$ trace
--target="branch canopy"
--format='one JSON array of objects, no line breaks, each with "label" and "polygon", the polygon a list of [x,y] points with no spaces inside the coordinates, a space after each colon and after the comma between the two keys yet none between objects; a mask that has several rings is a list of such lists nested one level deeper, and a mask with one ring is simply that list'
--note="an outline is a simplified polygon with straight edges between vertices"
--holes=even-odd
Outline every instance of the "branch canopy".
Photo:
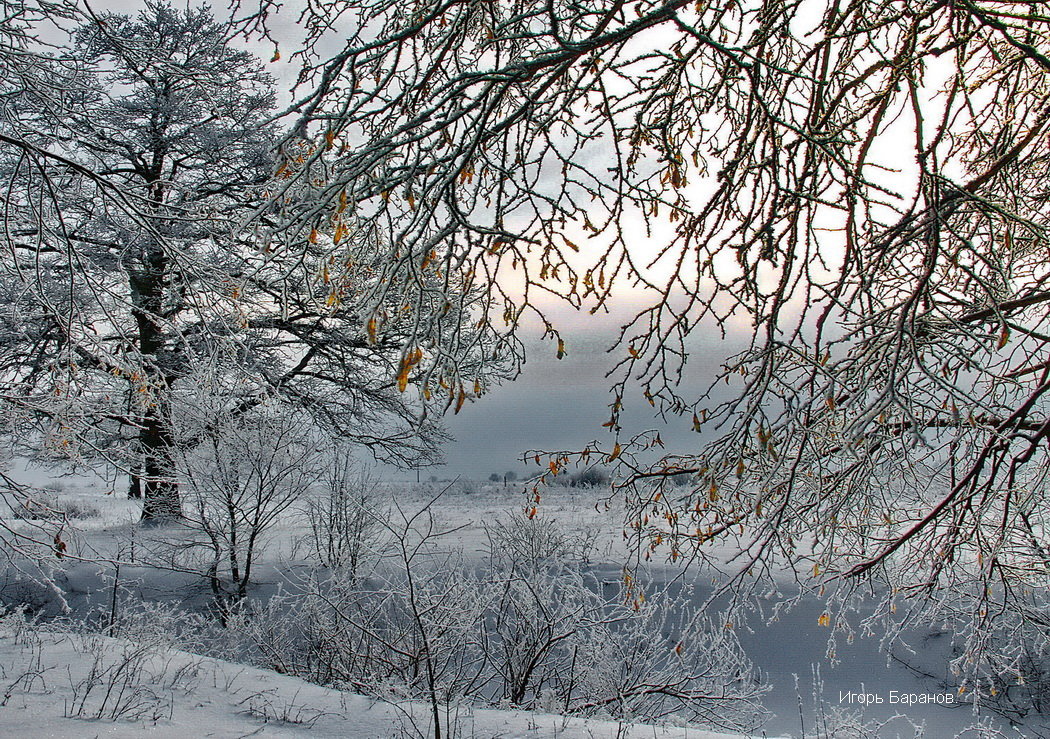
[{"label": "branch canopy", "polygon": [[[1000,0],[820,3],[751,1],[506,2],[356,0],[333,4],[325,17],[308,9],[297,137],[313,144],[299,177],[324,176],[316,197],[285,204],[284,227],[303,230],[344,203],[361,220],[393,234],[383,275],[410,274],[434,253],[446,272],[487,292],[486,320],[511,337],[529,309],[542,317],[551,294],[592,312],[629,300],[640,307],[613,345],[611,429],[618,434],[622,404],[641,398],[704,434],[695,453],[642,466],[627,439],[598,445],[621,466],[641,512],[629,529],[651,551],[704,551],[705,543],[744,535],[745,571],[781,555],[815,579],[905,569],[901,584],[974,584],[978,600],[1017,595],[988,585],[1044,582],[1046,507],[1050,318],[1046,261],[1050,101],[1050,18],[1041,4]],[[732,392],[683,397],[682,367],[702,334],[752,326],[750,347],[727,361],[716,382]],[[347,39],[340,52],[323,58],[317,52],[335,28]],[[586,460],[597,448],[554,456],[552,470],[575,455]],[[684,473],[694,478],[688,489],[664,484]]]}]

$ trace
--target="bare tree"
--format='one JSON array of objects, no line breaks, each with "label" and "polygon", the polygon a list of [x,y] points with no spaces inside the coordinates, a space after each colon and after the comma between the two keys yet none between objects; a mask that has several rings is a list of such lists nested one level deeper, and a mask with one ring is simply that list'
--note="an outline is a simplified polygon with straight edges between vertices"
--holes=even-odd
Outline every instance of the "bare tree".
[{"label": "bare tree", "polygon": [[[436,254],[446,273],[487,290],[493,305],[486,319],[509,341],[528,309],[538,313],[563,354],[565,347],[536,296],[554,294],[592,312],[614,305],[629,287],[644,304],[624,325],[613,348],[611,439],[552,459],[600,457],[620,464],[640,510],[632,529],[641,544],[677,557],[743,533],[743,572],[791,562],[808,581],[880,575],[913,596],[957,585],[972,594],[972,618],[1008,606],[1028,587],[1045,588],[1050,295],[1047,283],[1046,177],[1050,151],[1050,21],[1041,4],[1000,0],[828,3],[667,0],[479,3],[432,0],[410,4],[356,0],[337,5],[347,40],[338,54],[319,56],[336,18],[308,8],[297,136],[315,144],[301,177],[326,176],[315,199],[286,203],[287,228],[304,228],[343,205],[394,234],[383,274],[411,274]],[[645,465],[631,454],[659,437],[619,438],[621,407],[641,399],[702,433],[695,453]],[[730,395],[686,396],[679,381],[699,333],[730,330],[733,325],[752,326],[750,347],[728,360],[715,383],[728,383]],[[676,490],[663,481],[685,472],[699,482]]]},{"label": "bare tree", "polygon": [[316,438],[311,438],[309,425],[304,418],[282,408],[264,406],[233,422],[215,423],[206,433],[204,441],[182,457],[190,495],[184,522],[204,535],[202,540],[210,555],[209,576],[216,596],[244,599],[252,581],[253,567],[263,550],[266,536],[284,513],[305,496],[320,474]]},{"label": "bare tree", "polygon": [[336,444],[330,453],[321,456],[322,469],[316,494],[306,500],[305,511],[310,531],[310,546],[323,565],[335,569],[342,569],[351,581],[358,577],[368,560],[374,557],[382,539],[382,521],[386,520],[386,493],[378,479],[357,464],[346,447]]}]

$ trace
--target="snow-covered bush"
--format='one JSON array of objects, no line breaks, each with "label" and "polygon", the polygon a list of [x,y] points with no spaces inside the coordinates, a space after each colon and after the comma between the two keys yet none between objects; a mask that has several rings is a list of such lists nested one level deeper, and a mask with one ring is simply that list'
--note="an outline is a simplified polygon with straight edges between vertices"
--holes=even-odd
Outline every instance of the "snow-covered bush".
[{"label": "snow-covered bush", "polygon": [[556,695],[557,710],[567,710],[576,666],[570,642],[584,631],[604,620],[604,602],[586,576],[579,569],[556,566],[526,566],[493,571],[497,597],[490,602],[484,626],[486,655],[497,677],[500,695],[489,695],[514,706],[551,708],[542,700]]},{"label": "snow-covered bush", "polygon": [[227,622],[231,642],[238,641],[260,663],[275,670],[369,694],[388,701],[423,700],[429,705],[432,725],[448,721],[446,707],[466,703],[510,706],[588,716],[613,716],[624,720],[653,719],[672,714],[724,728],[747,729],[757,721],[760,686],[732,631],[716,628],[689,607],[690,594],[651,593],[647,600],[632,579],[606,584],[586,568],[571,534],[550,522],[516,514],[489,527],[489,553],[480,569],[440,546],[441,532],[429,507],[409,518],[394,505],[384,525],[387,533],[378,563],[364,574],[335,569],[301,583],[301,591],[286,591],[262,605],[244,601],[233,610]]},{"label": "snow-covered bush", "polygon": [[672,713],[713,726],[738,730],[752,726],[760,712],[757,699],[762,689],[733,632],[718,627],[689,607],[689,592],[651,594],[648,599],[630,574],[618,584],[603,583],[583,565],[585,558],[570,533],[548,520],[520,515],[501,521],[489,529],[489,575],[495,586],[483,626],[487,662],[492,664],[501,699],[518,706],[585,715],[605,715],[627,720],[653,719]]},{"label": "snow-covered bush", "polygon": [[261,609],[244,604],[232,613],[227,625],[251,646],[263,664],[280,672],[296,674],[318,682],[347,687],[388,700],[423,699],[431,706],[430,719],[435,727],[448,724],[440,706],[478,695],[487,678],[478,625],[488,601],[489,588],[456,554],[442,551],[435,544],[440,535],[430,505],[410,517],[395,506],[390,519],[381,521],[385,531],[384,562],[363,577],[343,569],[332,570],[326,578],[304,582],[304,591],[274,597]]},{"label": "snow-covered bush", "polygon": [[468,478],[457,478],[454,484],[456,490],[459,494],[468,495],[473,495],[478,493],[481,488],[478,481]]},{"label": "snow-covered bush", "polygon": [[570,487],[590,488],[606,486],[610,483],[610,475],[607,469],[595,466],[592,466],[574,473],[569,477],[569,483]]},{"label": "snow-covered bush", "polygon": [[383,531],[381,521],[385,520],[384,495],[377,480],[366,471],[355,466],[347,450],[336,447],[332,454],[322,461],[324,468],[315,493],[306,500],[305,513],[310,528],[310,549],[324,565],[330,568],[341,568],[351,577],[356,577],[364,559],[376,550]]},{"label": "snow-covered bush", "polygon": [[757,675],[733,631],[689,607],[690,597],[656,593],[642,600],[637,591],[627,591],[628,598],[605,604],[604,617],[581,629],[566,641],[565,650],[571,649],[576,668],[570,675],[571,685],[565,686],[564,712],[585,715],[609,715],[623,720],[652,719],[671,714],[712,727],[733,731],[750,730],[760,724],[761,709],[758,700],[763,692]]},{"label": "snow-covered bush", "polygon": [[44,521],[80,520],[98,518],[102,515],[97,506],[87,502],[60,498],[51,489],[45,489],[21,496],[11,502],[12,514],[14,518],[23,520]]},{"label": "snow-covered bush", "polygon": [[494,567],[515,566],[536,567],[546,562],[568,558],[573,547],[573,541],[561,529],[543,517],[534,515],[530,517],[523,512],[519,511],[497,520],[485,527],[490,565]]},{"label": "snow-covered bush", "polygon": [[185,523],[197,535],[196,544],[206,552],[206,573],[215,594],[221,597],[244,598],[251,580],[253,567],[264,544],[265,536],[287,510],[304,497],[316,480],[318,456],[307,425],[302,418],[281,408],[264,407],[238,420],[214,424],[205,431],[202,442],[183,455],[186,483]]},{"label": "snow-covered bush", "polygon": [[194,653],[205,654],[222,658],[236,658],[240,656],[229,642],[229,635],[215,619],[201,613],[188,611],[179,604],[130,598],[120,600],[98,611],[86,620],[85,626],[108,635],[151,644],[161,647],[170,647]]}]

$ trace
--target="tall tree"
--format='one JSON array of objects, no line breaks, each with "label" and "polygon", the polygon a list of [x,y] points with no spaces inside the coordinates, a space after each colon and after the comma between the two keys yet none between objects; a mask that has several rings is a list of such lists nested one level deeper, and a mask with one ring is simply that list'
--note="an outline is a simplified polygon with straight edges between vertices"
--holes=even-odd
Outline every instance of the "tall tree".
[{"label": "tall tree", "polygon": [[[265,401],[295,404],[329,431],[369,447],[381,459],[411,464],[433,458],[442,435],[425,398],[403,392],[408,376],[454,355],[464,368],[477,365],[476,390],[490,380],[480,372],[478,331],[461,325],[478,296],[452,290],[407,309],[385,297],[366,304],[356,299],[366,286],[375,287],[375,263],[385,248],[383,232],[338,215],[316,224],[295,243],[270,240],[237,225],[271,180],[286,183],[307,152],[286,148],[279,163],[270,155],[278,133],[272,122],[273,83],[254,57],[231,46],[232,26],[216,22],[206,8],[180,10],[150,2],[137,18],[107,13],[79,29],[61,74],[49,88],[36,85],[13,105],[21,133],[34,139],[36,150],[11,147],[4,151],[9,259],[4,261],[1,364],[3,400],[32,429],[44,422],[44,445],[61,453],[100,454],[143,480],[143,519],[163,519],[180,515],[175,444],[193,444],[215,414],[237,416]],[[405,326],[426,319],[460,342],[442,354],[418,342],[409,342]],[[299,197],[316,183],[296,181],[287,196]],[[426,269],[413,279],[423,287],[441,278]]]},{"label": "tall tree", "polygon": [[[300,134],[349,138],[324,199],[287,211],[291,227],[333,204],[343,189],[362,218],[389,223],[396,236],[386,271],[401,272],[437,248],[449,264],[465,264],[495,298],[511,331],[525,309],[545,310],[535,295],[553,293],[594,312],[619,300],[629,285],[642,307],[614,344],[612,438],[575,454],[619,460],[645,515],[632,516],[631,528],[644,549],[678,556],[745,533],[742,573],[764,572],[777,557],[795,564],[817,585],[835,577],[885,576],[904,593],[967,592],[972,620],[1003,607],[1035,624],[1047,567],[1050,307],[1046,175],[1050,152],[1050,19],[1041,3],[994,0],[829,3],[665,0],[479,2],[355,0],[338,4],[348,40],[338,53],[317,58],[333,27],[329,17],[311,9],[301,105]],[[639,397],[704,433],[695,453],[643,465],[619,433],[621,407]],[[686,395],[678,382],[697,333],[752,326],[751,347],[727,361],[718,381],[735,392],[728,402]],[[692,490],[663,484],[683,470],[696,478]]]}]

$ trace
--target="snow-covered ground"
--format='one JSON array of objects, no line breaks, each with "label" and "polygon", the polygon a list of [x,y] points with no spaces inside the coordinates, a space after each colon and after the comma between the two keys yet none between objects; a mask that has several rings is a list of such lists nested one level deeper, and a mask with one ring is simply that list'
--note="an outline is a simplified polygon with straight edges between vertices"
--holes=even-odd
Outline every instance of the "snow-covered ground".
[{"label": "snow-covered ground", "polygon": [[[233,663],[190,655],[157,638],[142,644],[107,637],[27,628],[11,615],[0,631],[0,736],[223,736],[311,734],[317,736],[369,737],[425,735],[427,706],[409,702],[381,701],[317,686],[290,676]],[[733,627],[769,689],[762,702],[772,715],[762,728],[762,736],[802,736],[947,737],[958,735],[1037,736],[1050,734],[1040,719],[1029,717],[1021,728],[989,712],[979,716],[941,680],[950,651],[951,636],[932,631],[907,633],[887,652],[877,634],[835,644],[835,660],[828,661],[828,631],[820,621],[824,606],[815,599],[804,599],[775,620],[757,615]],[[119,599],[140,598],[198,610],[209,596],[197,573],[156,570],[140,564],[172,530],[139,528],[137,505],[88,477],[69,477],[52,493],[55,500],[85,514],[63,533],[67,557],[52,563],[58,591],[35,590],[44,614],[104,612],[113,597],[114,574],[119,576]],[[456,736],[511,737],[716,737],[700,728],[669,725],[624,727],[613,722],[520,711],[461,706],[453,709]],[[600,579],[618,580],[626,553],[616,501],[608,511],[596,491],[554,487],[544,491],[540,515],[558,527],[592,543],[592,569]],[[476,484],[451,486],[435,508],[439,525],[454,530],[442,544],[479,563],[488,546],[485,526],[523,507],[521,487]],[[303,568],[306,525],[291,515],[272,532],[256,573],[253,596],[262,598],[284,586]],[[688,587],[698,603],[712,591],[708,578],[668,565],[655,565],[648,572],[647,588],[675,593]],[[407,512],[419,507],[434,489],[406,486],[390,494]],[[123,561],[119,574],[106,560]],[[920,664],[926,677],[903,663]]]},{"label": "snow-covered ground", "polygon": [[[415,736],[427,725],[427,706],[419,703],[379,701],[318,686],[287,675],[157,647],[97,635],[65,634],[27,627],[16,615],[0,621],[0,735],[10,737],[177,737],[311,736],[316,737],[370,737]],[[450,708],[448,718],[452,736],[526,738],[546,737],[583,738],[621,737],[683,739],[728,739],[729,735],[678,727],[622,726],[613,722],[570,718],[534,712],[475,709],[466,706]]]}]

